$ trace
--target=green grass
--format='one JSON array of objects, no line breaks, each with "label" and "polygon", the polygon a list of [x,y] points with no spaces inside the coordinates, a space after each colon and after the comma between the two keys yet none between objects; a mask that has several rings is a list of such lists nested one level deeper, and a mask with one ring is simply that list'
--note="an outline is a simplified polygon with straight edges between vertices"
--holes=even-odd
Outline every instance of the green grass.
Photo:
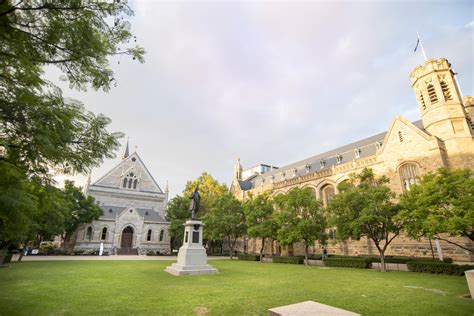
[{"label": "green grass", "polygon": [[211,276],[189,276],[175,277],[163,271],[170,261],[71,261],[14,263],[8,268],[0,269],[0,315],[124,315],[196,315],[195,308],[206,307],[210,315],[265,315],[269,308],[310,300],[353,311],[365,315],[474,315],[474,302],[461,297],[469,292],[465,277],[405,272],[393,272],[383,273],[373,270],[336,268],[324,269],[299,265],[277,264],[264,264],[257,262],[221,260],[209,262],[220,270],[220,274]]}]

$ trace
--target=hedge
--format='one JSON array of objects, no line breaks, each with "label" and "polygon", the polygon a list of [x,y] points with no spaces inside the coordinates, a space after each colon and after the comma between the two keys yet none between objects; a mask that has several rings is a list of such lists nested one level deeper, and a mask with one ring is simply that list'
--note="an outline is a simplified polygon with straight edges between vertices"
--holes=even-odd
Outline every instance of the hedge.
[{"label": "hedge", "polygon": [[276,256],[272,258],[274,264],[275,263],[280,263],[297,264],[303,264],[304,262],[304,257],[296,257]]},{"label": "hedge", "polygon": [[412,261],[407,263],[407,268],[408,266],[409,271],[416,272],[423,272],[428,273],[443,274],[456,275],[463,276],[465,271],[469,270],[474,269],[474,265],[459,265],[438,261]]},{"label": "hedge", "polygon": [[259,255],[251,254],[238,254],[237,257],[239,260],[256,261],[260,261],[260,257]]},{"label": "hedge", "polygon": [[324,264],[327,266],[336,267],[340,267],[361,268],[368,268],[372,265],[370,259],[366,258],[358,258],[354,257],[354,258],[333,257],[325,260],[324,259]]},{"label": "hedge", "polygon": [[[406,264],[407,262],[416,261],[433,261],[440,262],[436,259],[427,258],[415,257],[393,256],[386,256],[385,259],[385,263],[389,263]],[[366,258],[370,260],[371,262],[375,262],[380,263],[381,261],[379,256],[359,256],[362,258]],[[447,263],[451,263],[453,262],[452,258],[444,258],[444,262]]]}]

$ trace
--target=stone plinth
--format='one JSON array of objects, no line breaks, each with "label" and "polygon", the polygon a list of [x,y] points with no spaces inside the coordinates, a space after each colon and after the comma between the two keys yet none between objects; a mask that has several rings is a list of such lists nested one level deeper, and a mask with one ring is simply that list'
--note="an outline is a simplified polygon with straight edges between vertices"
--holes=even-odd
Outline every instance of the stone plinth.
[{"label": "stone plinth", "polygon": [[215,274],[219,271],[207,263],[207,253],[202,245],[203,227],[204,226],[202,222],[198,220],[189,220],[184,224],[185,228],[183,243],[183,245],[179,250],[177,263],[172,264],[171,266],[166,267],[165,271],[177,276],[186,275],[194,275]]},{"label": "stone plinth", "polygon": [[469,271],[465,271],[465,274],[467,281],[470,293],[472,299],[474,299],[474,270],[467,270]]},{"label": "stone plinth", "polygon": [[334,315],[341,316],[360,316],[360,314],[355,313],[327,305],[322,304],[311,301],[306,301],[300,303],[294,304],[273,308],[268,310],[268,316],[313,316],[317,315],[322,316],[330,316]]}]

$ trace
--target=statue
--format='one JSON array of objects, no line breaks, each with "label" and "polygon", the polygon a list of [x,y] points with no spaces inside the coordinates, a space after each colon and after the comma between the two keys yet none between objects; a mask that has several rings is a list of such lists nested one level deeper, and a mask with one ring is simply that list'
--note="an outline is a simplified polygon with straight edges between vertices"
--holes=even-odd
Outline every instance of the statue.
[{"label": "statue", "polygon": [[198,187],[196,185],[195,191],[190,195],[189,199],[191,199],[190,209],[192,212],[192,220],[196,220],[197,218],[197,213],[199,212],[200,208],[200,200],[201,198],[198,191]]}]

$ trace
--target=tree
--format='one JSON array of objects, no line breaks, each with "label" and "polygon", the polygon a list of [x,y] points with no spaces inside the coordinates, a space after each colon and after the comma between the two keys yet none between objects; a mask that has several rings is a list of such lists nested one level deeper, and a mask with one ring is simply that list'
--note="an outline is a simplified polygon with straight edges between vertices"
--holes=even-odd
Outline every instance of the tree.
[{"label": "tree", "polygon": [[290,190],[287,194],[278,196],[276,200],[279,211],[277,215],[280,228],[278,230],[278,239],[281,244],[286,245],[302,241],[305,247],[305,264],[308,265],[308,248],[317,240],[323,245],[326,240],[325,227],[326,229],[326,220],[322,211],[322,205],[316,198],[313,192],[310,188],[296,188]]},{"label": "tree", "polygon": [[[102,214],[102,209],[95,203],[95,199],[91,196],[86,196],[82,193],[81,188],[75,187],[73,181],[66,180],[64,190],[64,198],[66,202],[66,212],[64,224],[64,230],[65,234],[64,239],[64,248],[67,252],[69,249],[69,244],[73,235],[81,225],[92,222],[93,220],[97,220]],[[72,246],[74,245],[77,235],[75,235]]]},{"label": "tree", "polygon": [[29,1],[6,1],[0,1],[0,169],[3,174],[12,178],[0,183],[0,192],[6,192],[3,201],[7,207],[0,207],[0,224],[3,228],[0,237],[0,244],[11,243],[13,231],[17,238],[27,233],[28,222],[35,202],[27,188],[30,180],[45,184],[52,183],[52,172],[61,173],[84,172],[102,162],[103,158],[114,157],[113,151],[117,149],[119,133],[111,133],[106,130],[110,121],[107,117],[86,111],[80,102],[65,98],[59,88],[44,78],[44,67],[57,66],[63,74],[62,79],[68,82],[72,88],[83,90],[89,85],[96,89],[108,90],[115,80],[107,57],[118,54],[131,56],[143,63],[144,50],[139,46],[132,47],[127,44],[133,38],[127,18],[132,12],[125,1],[101,2],[92,2],[76,0],[52,1],[43,0]]},{"label": "tree", "polygon": [[184,224],[186,220],[190,218],[189,199],[179,195],[177,195],[169,202],[167,212],[166,219],[171,223],[168,230],[170,235],[170,243],[171,249],[179,249],[182,245],[184,233]]},{"label": "tree", "polygon": [[390,181],[384,176],[376,179],[373,173],[372,169],[364,168],[361,173],[357,175],[353,174],[350,180],[342,183],[338,186],[339,194],[335,195],[329,205],[329,213],[337,229],[337,235],[338,239],[343,240],[349,238],[359,239],[362,237],[367,237],[373,241],[380,255],[382,271],[386,271],[385,260],[385,251],[394,238],[399,235],[402,227],[402,223],[396,219],[399,212],[399,206],[393,202],[395,195],[386,184]]},{"label": "tree", "polygon": [[207,172],[203,172],[199,177],[194,180],[187,182],[183,194],[184,198],[189,198],[192,192],[195,190],[196,186],[199,188],[199,193],[201,197],[200,213],[202,213],[197,215],[201,217],[207,212],[213,202],[213,200],[228,191],[227,185],[220,183],[209,174]]},{"label": "tree", "polygon": [[262,242],[260,250],[260,260],[262,263],[263,257],[263,252],[265,248],[265,241],[270,238],[275,238],[278,229],[278,225],[273,216],[274,208],[272,199],[268,193],[263,193],[255,197],[251,194],[248,200],[245,201],[244,205],[244,209],[247,227],[247,234],[252,238],[261,238]]},{"label": "tree", "polygon": [[403,193],[400,198],[400,203],[402,210],[399,217],[405,224],[404,229],[410,237],[417,239],[421,237],[436,238],[455,245],[467,251],[474,252],[474,249],[459,244],[445,238],[440,234],[447,234],[450,236],[462,236],[474,241],[474,177],[472,171],[468,169],[461,169],[452,171],[445,168],[440,168],[435,172],[431,172],[421,177],[418,184],[410,186],[410,190]]},{"label": "tree", "polygon": [[216,241],[217,240],[226,240],[230,250],[230,259],[233,259],[233,255],[236,243],[238,238],[243,236],[247,230],[245,222],[245,216],[241,202],[235,198],[231,192],[227,191],[214,199],[212,204],[206,214],[204,215],[203,220],[206,225],[206,231],[208,239]]}]

